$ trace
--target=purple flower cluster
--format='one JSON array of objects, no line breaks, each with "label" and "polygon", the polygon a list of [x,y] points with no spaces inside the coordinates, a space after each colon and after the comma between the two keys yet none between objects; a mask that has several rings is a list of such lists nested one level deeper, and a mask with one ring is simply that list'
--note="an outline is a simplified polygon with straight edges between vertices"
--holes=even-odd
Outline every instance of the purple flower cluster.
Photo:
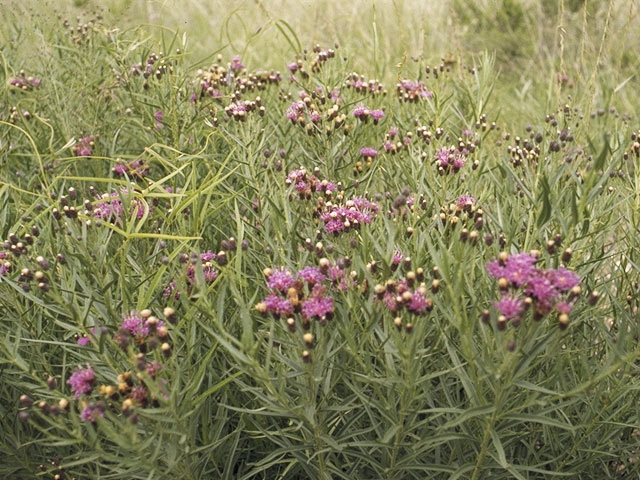
[{"label": "purple flower cluster", "polygon": [[92,149],[95,143],[94,140],[94,136],[90,135],[91,136],[86,136],[81,138],[75,145],[73,149],[74,155],[79,156],[92,156]]},{"label": "purple flower cluster", "polygon": [[433,307],[433,303],[431,299],[427,297],[427,289],[423,284],[416,288],[411,288],[408,281],[405,279],[399,280],[401,281],[388,283],[386,288],[376,297],[393,313],[398,314],[405,308],[409,313],[417,315],[424,315],[431,311]]},{"label": "purple flower cluster", "polygon": [[562,266],[556,269],[542,269],[537,267],[537,256],[527,253],[520,253],[512,255],[501,255],[500,259],[488,263],[487,268],[490,275],[499,281],[502,292],[502,299],[495,304],[496,309],[508,320],[519,319],[529,305],[533,304],[536,316],[539,318],[551,312],[554,308],[560,313],[568,314],[572,308],[571,304],[562,299],[563,295],[571,292],[570,299],[575,299],[578,292],[574,289],[579,288],[580,280],[578,275]]},{"label": "purple flower cluster", "polygon": [[135,160],[129,163],[123,163],[120,161],[112,168],[112,172],[119,177],[123,177],[125,174],[131,176],[135,176],[141,178],[149,174],[149,166],[147,162],[143,160]]},{"label": "purple flower cluster", "polygon": [[230,68],[235,72],[237,72],[247,67],[242,63],[240,56],[237,55],[232,57],[231,62]]},{"label": "purple flower cluster", "polygon": [[432,97],[432,92],[428,90],[424,82],[419,82],[403,79],[396,87],[400,100],[407,102],[414,102],[420,99],[428,99]]},{"label": "purple flower cluster", "polygon": [[123,321],[118,329],[122,333],[127,333],[132,336],[137,337],[146,337],[150,334],[152,329],[162,327],[166,324],[161,320],[156,320],[152,327],[148,318],[143,318],[136,312],[132,312],[128,315],[123,316]]},{"label": "purple flower cluster", "polygon": [[[210,251],[208,251],[201,254],[200,257],[202,264],[203,275],[206,282],[210,284],[214,282],[218,278],[219,274],[218,269],[217,271],[212,262],[216,260],[217,255]],[[192,264],[190,264],[186,272],[188,284],[194,284],[196,280],[195,279],[195,266]]]},{"label": "purple flower cluster", "polygon": [[324,268],[309,266],[303,268],[295,275],[289,270],[283,267],[274,269],[269,268],[265,270],[266,283],[271,292],[265,299],[256,306],[257,310],[264,314],[269,313],[276,317],[289,317],[299,312],[305,320],[320,319],[324,322],[332,316],[334,309],[333,298],[327,294],[328,289],[324,283],[327,279],[331,279],[331,285],[340,289],[346,277],[345,271],[327,261]]},{"label": "purple flower cluster", "polygon": [[80,416],[81,420],[93,423],[97,422],[97,418],[104,418],[104,410],[96,406],[90,407],[92,406],[88,406],[82,409]]},{"label": "purple flower cluster", "polygon": [[342,205],[332,204],[328,201],[320,215],[320,217],[325,224],[324,228],[327,233],[336,235],[340,233],[359,228],[363,224],[369,224],[378,212],[379,208],[377,204],[369,201],[362,197],[353,197]]},{"label": "purple flower cluster", "polygon": [[300,198],[304,200],[311,198],[312,193],[319,192],[323,193],[327,197],[331,196],[332,192],[337,190],[336,184],[327,180],[320,180],[314,175],[308,175],[307,171],[303,168],[291,171],[284,182],[288,185],[293,185]]},{"label": "purple flower cluster", "polygon": [[85,394],[89,394],[92,390],[95,383],[95,371],[89,366],[85,369],[79,369],[73,372],[73,373],[66,383],[70,385],[76,399]]},{"label": "purple flower cluster", "polygon": [[[121,195],[125,195],[129,193],[127,190],[123,190],[119,193],[114,191],[110,194],[106,193],[101,196],[102,201],[100,202],[94,207],[93,212],[94,217],[107,221],[112,221],[120,219],[125,213],[123,203],[121,199]],[[137,219],[141,219],[144,215],[145,211],[144,203],[137,199],[132,199],[130,203],[132,212],[135,211]],[[152,208],[150,205],[149,212],[151,212]]]},{"label": "purple flower cluster", "polygon": [[379,109],[371,109],[363,104],[359,104],[353,109],[352,113],[357,119],[366,122],[370,117],[373,121],[374,125],[377,125],[380,120],[385,117],[384,111]]},{"label": "purple flower cluster", "polygon": [[13,87],[26,91],[29,91],[36,87],[40,86],[41,80],[36,77],[29,76],[27,77],[24,73],[19,76],[9,80],[9,84]]},{"label": "purple flower cluster", "polygon": [[273,270],[271,272],[267,277],[267,285],[271,290],[278,291],[285,293],[292,287],[295,281],[294,277],[289,270],[283,267],[279,269]]},{"label": "purple flower cluster", "polygon": [[360,151],[361,155],[366,158],[367,157],[374,158],[378,155],[378,151],[372,148],[368,147],[363,147]]},{"label": "purple flower cluster", "polygon": [[470,211],[476,204],[476,199],[468,194],[464,194],[459,197],[456,202],[456,206],[459,210]]},{"label": "purple flower cluster", "polygon": [[160,130],[163,126],[163,123],[164,115],[162,110],[157,110],[154,115],[154,125],[156,130]]},{"label": "purple flower cluster", "polygon": [[302,314],[305,319],[311,319],[315,318],[319,319],[323,318],[331,318],[334,311],[334,307],[333,298],[326,295],[326,287],[316,284],[313,288],[309,296],[302,303]]},{"label": "purple flower cluster", "polygon": [[442,148],[437,152],[435,165],[438,169],[439,173],[443,174],[448,172],[457,173],[466,163],[468,153],[465,149],[459,150],[453,146],[446,148]]}]

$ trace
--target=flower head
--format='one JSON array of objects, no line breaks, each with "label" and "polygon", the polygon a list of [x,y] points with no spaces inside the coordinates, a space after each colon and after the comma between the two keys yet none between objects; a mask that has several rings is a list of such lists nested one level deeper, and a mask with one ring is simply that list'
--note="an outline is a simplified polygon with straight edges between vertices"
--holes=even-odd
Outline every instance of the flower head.
[{"label": "flower head", "polygon": [[508,320],[516,317],[521,314],[524,309],[524,304],[522,300],[515,298],[506,296],[501,298],[501,300],[495,303],[496,309],[500,311]]},{"label": "flower head", "polygon": [[90,366],[85,369],[79,369],[73,372],[73,373],[66,383],[70,385],[76,399],[83,395],[91,392],[95,382],[95,372]]}]

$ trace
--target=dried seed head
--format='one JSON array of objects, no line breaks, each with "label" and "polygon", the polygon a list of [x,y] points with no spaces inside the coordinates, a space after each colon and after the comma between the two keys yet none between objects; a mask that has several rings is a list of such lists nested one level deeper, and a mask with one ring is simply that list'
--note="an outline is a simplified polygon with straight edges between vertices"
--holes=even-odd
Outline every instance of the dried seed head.
[{"label": "dried seed head", "polygon": [[304,363],[309,363],[311,360],[311,355],[309,351],[305,350],[302,353],[302,358]]},{"label": "dried seed head", "polygon": [[558,315],[558,320],[561,331],[562,330],[566,329],[568,325],[569,320],[569,316],[565,313]]},{"label": "dried seed head", "polygon": [[303,336],[303,340],[307,346],[309,348],[313,348],[314,337],[313,336],[311,333],[305,333]]}]

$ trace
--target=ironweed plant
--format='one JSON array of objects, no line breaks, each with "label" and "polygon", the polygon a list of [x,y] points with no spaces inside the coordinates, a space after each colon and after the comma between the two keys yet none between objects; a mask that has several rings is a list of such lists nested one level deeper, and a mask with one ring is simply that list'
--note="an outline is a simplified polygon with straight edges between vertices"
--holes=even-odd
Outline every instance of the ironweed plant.
[{"label": "ironweed plant", "polygon": [[[113,15],[61,16],[54,24],[18,14],[2,27],[0,82],[0,374],[0,474],[1,478],[218,479],[448,479],[637,478],[640,474],[639,364],[640,138],[633,76],[617,81],[632,60],[586,76],[580,71],[571,77],[563,56],[560,73],[534,76],[536,98],[511,91],[512,70],[499,75],[501,59],[492,54],[460,54],[439,60],[380,58],[374,17],[374,66],[354,43],[304,46],[286,20],[270,21],[287,56],[262,58],[222,42],[204,57],[193,55],[185,35],[148,27],[117,28]],[[496,14],[487,2],[452,2],[454,17],[473,37],[509,25],[500,33],[515,42],[518,29],[534,20],[526,2],[504,1]],[[583,55],[576,69],[605,60],[607,28],[619,21],[610,5],[597,56],[586,36],[593,30],[588,3],[569,2],[559,11],[542,1],[546,14],[563,22],[584,17]],[[533,42],[505,44],[522,66],[526,56],[548,47]]]}]

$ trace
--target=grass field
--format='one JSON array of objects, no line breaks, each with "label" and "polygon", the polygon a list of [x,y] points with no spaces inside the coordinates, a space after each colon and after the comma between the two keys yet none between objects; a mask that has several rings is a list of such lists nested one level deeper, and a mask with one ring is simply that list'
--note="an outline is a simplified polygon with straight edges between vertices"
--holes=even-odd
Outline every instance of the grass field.
[{"label": "grass field", "polygon": [[0,478],[109,479],[640,479],[639,344],[640,233],[639,6],[637,1],[538,0],[364,1],[108,1],[0,2]]}]

